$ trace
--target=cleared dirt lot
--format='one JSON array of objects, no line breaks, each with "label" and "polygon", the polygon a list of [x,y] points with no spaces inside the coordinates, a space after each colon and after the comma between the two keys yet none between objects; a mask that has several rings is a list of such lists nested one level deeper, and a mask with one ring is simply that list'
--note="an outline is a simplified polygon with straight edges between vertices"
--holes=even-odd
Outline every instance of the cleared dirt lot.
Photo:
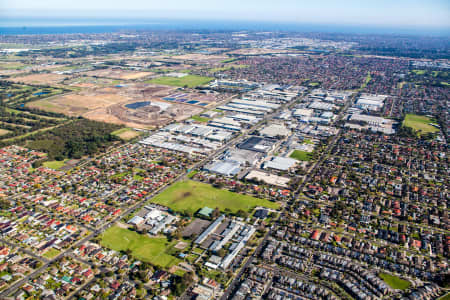
[{"label": "cleared dirt lot", "polygon": [[7,134],[11,131],[4,129],[0,129],[0,136],[2,136]]},{"label": "cleared dirt lot", "polygon": [[127,97],[115,93],[113,88],[103,88],[105,89],[93,90],[87,90],[77,93],[68,94],[58,97],[49,98],[29,103],[27,106],[34,108],[39,108],[44,110],[48,110],[65,114],[69,116],[80,116],[89,111],[126,101],[127,101]]},{"label": "cleared dirt lot", "polygon": [[284,53],[288,53],[293,51],[285,50],[281,50],[283,49],[277,50],[268,49],[256,48],[250,48],[248,49],[240,49],[229,52],[227,53],[230,54],[249,55],[258,55],[269,54]]},{"label": "cleared dirt lot", "polygon": [[69,77],[68,75],[63,75],[51,73],[42,73],[38,74],[33,74],[22,76],[15,77],[8,79],[14,82],[20,83],[31,84],[55,85],[58,84],[65,79]]},{"label": "cleared dirt lot", "polygon": [[116,131],[112,133],[112,134],[117,136],[122,139],[127,141],[132,139],[140,135],[140,132],[134,130],[130,128],[123,128]]},{"label": "cleared dirt lot", "polygon": [[215,55],[197,54],[183,54],[185,55],[180,55],[171,57],[171,59],[179,60],[183,60],[203,62],[216,62],[224,60],[228,58],[228,56],[222,55]]},{"label": "cleared dirt lot", "polygon": [[[173,120],[181,121],[199,113],[204,110],[204,106],[181,102],[164,100],[167,96],[176,94],[176,88],[140,83],[126,84],[119,87],[111,87],[87,89],[69,94],[44,99],[27,104],[29,107],[62,113],[71,116],[82,116],[94,120],[124,125],[135,128],[152,128],[168,124]],[[210,95],[198,95],[200,99],[205,99],[205,104],[212,100]],[[188,96],[189,92],[183,93],[178,92],[178,96]],[[182,100],[186,101],[190,97]]]},{"label": "cleared dirt lot", "polygon": [[[71,86],[85,88],[91,88],[109,86],[115,84],[115,80],[107,78],[82,77],[78,77],[68,80],[64,81],[64,84]],[[118,85],[121,82],[117,82]]]},{"label": "cleared dirt lot", "polygon": [[151,72],[143,72],[127,70],[117,69],[100,69],[98,70],[94,70],[81,73],[79,73],[85,75],[90,76],[94,76],[108,78],[116,79],[129,80],[137,79],[146,77],[155,74]]}]

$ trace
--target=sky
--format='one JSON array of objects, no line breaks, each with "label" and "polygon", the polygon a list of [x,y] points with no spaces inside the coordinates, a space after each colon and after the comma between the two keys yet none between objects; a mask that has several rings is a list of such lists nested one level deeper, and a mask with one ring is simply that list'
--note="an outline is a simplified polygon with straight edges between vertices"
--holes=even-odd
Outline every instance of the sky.
[{"label": "sky", "polygon": [[132,18],[146,19],[159,18],[173,19],[226,20],[284,22],[318,24],[360,25],[375,26],[400,26],[450,28],[450,0],[444,0],[57,0],[0,0],[0,17],[21,17],[26,16],[48,18],[75,17],[92,18],[115,18],[119,19]]}]

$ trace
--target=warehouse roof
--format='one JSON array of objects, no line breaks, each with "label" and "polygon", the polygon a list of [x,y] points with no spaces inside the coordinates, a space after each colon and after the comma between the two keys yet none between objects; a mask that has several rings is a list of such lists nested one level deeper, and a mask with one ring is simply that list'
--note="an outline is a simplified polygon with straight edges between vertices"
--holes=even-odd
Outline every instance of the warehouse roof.
[{"label": "warehouse roof", "polygon": [[218,161],[208,166],[206,166],[206,169],[211,172],[216,173],[227,176],[233,176],[237,174],[240,170],[240,163],[232,161]]},{"label": "warehouse roof", "polygon": [[298,161],[292,158],[280,157],[274,157],[269,161],[267,161],[264,165],[265,169],[266,168],[278,170],[284,171],[288,170],[294,166],[295,166],[297,162]]},{"label": "warehouse roof", "polygon": [[265,127],[265,128],[260,131],[261,135],[269,137],[283,136],[287,136],[290,135],[290,130],[289,130],[282,124],[272,124]]}]

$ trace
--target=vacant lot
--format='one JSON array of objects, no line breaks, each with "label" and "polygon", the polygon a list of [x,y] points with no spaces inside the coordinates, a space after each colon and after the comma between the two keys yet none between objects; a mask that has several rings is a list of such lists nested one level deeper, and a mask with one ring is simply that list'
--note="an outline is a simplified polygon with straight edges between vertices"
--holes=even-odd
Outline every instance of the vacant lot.
[{"label": "vacant lot", "polygon": [[309,161],[311,160],[313,156],[312,153],[300,150],[295,150],[291,153],[290,157],[301,161]]},{"label": "vacant lot", "polygon": [[63,82],[65,84],[76,87],[87,88],[104,87],[112,85],[117,85],[123,82],[119,81],[121,80],[116,80],[108,78],[104,78],[84,77],[78,77]]},{"label": "vacant lot", "polygon": [[28,84],[51,85],[57,84],[64,80],[64,79],[68,77],[67,75],[63,75],[50,73],[41,73],[39,74],[34,74],[16,77],[10,78],[11,81],[23,83]]},{"label": "vacant lot", "polygon": [[379,276],[381,278],[388,284],[391,288],[396,289],[404,290],[408,288],[411,284],[410,282],[402,279],[396,276],[385,273],[380,273]]},{"label": "vacant lot", "polygon": [[126,141],[130,140],[140,135],[140,132],[137,131],[131,128],[123,128],[116,131],[112,132],[112,134],[117,136],[122,139]]},{"label": "vacant lot", "polygon": [[43,257],[50,259],[60,254],[60,251],[53,248],[50,248],[50,249],[46,251],[43,255]]},{"label": "vacant lot", "polygon": [[[88,119],[104,122],[123,125],[134,128],[150,128],[167,124],[174,120],[180,121],[198,114],[202,111],[204,106],[181,102],[159,100],[173,94],[174,88],[170,87],[157,86],[143,83],[131,83],[118,87],[107,87],[92,89],[86,89],[81,91],[31,102],[25,104],[29,107],[60,113],[70,116],[82,116]],[[197,97],[197,102],[208,105],[210,101],[216,101],[213,96],[205,95],[203,99],[201,96]],[[152,101],[146,106],[135,108],[125,106],[143,101]],[[123,139],[131,138],[132,131],[124,134]],[[189,99],[189,93],[183,93]]]},{"label": "vacant lot", "polygon": [[215,62],[224,60],[228,56],[220,55],[203,54],[197,53],[189,53],[191,54],[187,54],[170,57],[173,59],[182,60],[186,60],[202,62]]},{"label": "vacant lot", "polygon": [[28,103],[27,106],[34,108],[61,113],[71,116],[79,116],[91,110],[94,110],[100,108],[107,107],[114,104],[126,101],[126,97],[121,95],[113,88],[102,88],[104,89],[93,90],[89,90],[78,93],[74,93],[68,94],[58,97],[49,98]]},{"label": "vacant lot", "polygon": [[2,136],[7,134],[11,131],[4,129],[0,129],[0,136]]},{"label": "vacant lot", "polygon": [[432,133],[437,132],[440,130],[439,129],[429,124],[432,123],[437,123],[432,119],[426,116],[417,115],[411,114],[407,114],[403,122],[403,126],[412,128],[413,130],[418,132],[421,133]]},{"label": "vacant lot", "polygon": [[115,69],[98,69],[100,70],[95,70],[89,71],[82,73],[82,74],[90,76],[101,77],[115,79],[130,80],[137,79],[149,76],[155,73],[150,72],[142,72],[129,70]]},{"label": "vacant lot", "polygon": [[103,233],[101,237],[101,244],[106,247],[118,251],[122,251],[131,250],[133,256],[138,259],[164,268],[168,268],[180,262],[180,260],[173,256],[166,253],[175,245],[179,242],[177,241],[168,242],[167,238],[163,237],[159,237],[151,238],[146,235],[142,235],[128,229],[117,226],[113,226]]},{"label": "vacant lot", "polygon": [[69,159],[64,159],[66,160],[56,161],[48,161],[43,163],[43,166],[52,169],[57,170],[64,166],[67,160]]},{"label": "vacant lot", "polygon": [[250,67],[248,65],[232,64],[231,65],[223,66],[225,67],[220,67],[209,69],[209,72],[215,73],[216,72],[221,72],[233,69],[239,69],[246,68]]},{"label": "vacant lot", "polygon": [[210,119],[205,117],[201,117],[197,115],[195,116],[193,116],[190,118],[198,122],[207,123]]},{"label": "vacant lot", "polygon": [[245,195],[234,193],[227,190],[218,189],[208,184],[207,184],[189,180],[181,182],[177,182],[150,201],[156,203],[169,207],[175,211],[186,211],[193,213],[206,206],[213,208],[217,207],[222,211],[228,209],[235,214],[238,210],[249,211],[257,206],[262,206],[270,208],[279,208],[278,204],[265,199],[261,199]]},{"label": "vacant lot", "polygon": [[215,78],[195,75],[186,75],[188,76],[180,77],[181,78],[175,77],[161,77],[153,79],[148,81],[148,83],[159,84],[163,85],[176,86],[182,87],[186,86],[190,88],[193,88],[197,86],[204,85],[208,83],[214,79]]}]

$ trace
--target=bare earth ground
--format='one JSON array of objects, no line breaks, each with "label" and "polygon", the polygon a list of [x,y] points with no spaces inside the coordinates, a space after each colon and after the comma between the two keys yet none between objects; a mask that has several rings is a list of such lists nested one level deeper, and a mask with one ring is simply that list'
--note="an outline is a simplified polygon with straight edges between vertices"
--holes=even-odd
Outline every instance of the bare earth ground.
[{"label": "bare earth ground", "polygon": [[190,60],[194,61],[211,62],[220,61],[224,60],[228,58],[228,56],[222,55],[215,55],[197,54],[185,54],[183,55],[173,56],[172,59],[181,60]]},{"label": "bare earth ground", "polygon": [[127,98],[114,92],[113,88],[105,88],[98,90],[86,90],[79,93],[66,94],[60,97],[53,97],[55,98],[41,100],[30,103],[26,106],[63,113],[70,116],[79,116],[92,110],[108,106],[117,103],[126,101]]},{"label": "bare earth ground", "polygon": [[24,73],[24,70],[7,69],[1,69],[0,71],[0,75],[14,75]]},{"label": "bare earth ground", "polygon": [[22,76],[21,76],[10,78],[11,81],[16,82],[22,82],[26,84],[37,84],[50,85],[54,85],[59,83],[69,76],[68,75],[64,75],[49,73],[41,73],[39,74],[33,74]]},{"label": "bare earth ground", "polygon": [[187,247],[189,245],[185,242],[180,241],[180,242],[177,243],[174,247],[174,248],[182,250],[183,249]]},{"label": "bare earth ground", "polygon": [[265,49],[255,48],[252,48],[248,49],[241,49],[228,52],[228,54],[250,55],[272,54],[277,53],[286,53],[291,52],[293,51],[283,50],[279,50]]},{"label": "bare earth ground", "polygon": [[130,140],[138,136],[139,136],[139,132],[133,130],[129,130],[122,133],[118,134],[119,137],[124,140]]},{"label": "bare earth ground", "polygon": [[99,70],[94,70],[81,73],[79,74],[84,74],[84,75],[101,77],[117,79],[130,80],[137,79],[149,76],[155,74],[151,72],[143,72],[127,70],[117,69],[101,69]]},{"label": "bare earth ground", "polygon": [[[122,87],[109,87],[90,89],[86,89],[79,92],[44,99],[28,103],[27,106],[55,112],[63,113],[70,116],[82,116],[94,120],[126,125],[127,127],[140,128],[146,129],[165,125],[174,120],[180,121],[200,113],[204,108],[200,106],[161,100],[161,98],[176,94],[185,94],[189,97],[195,98],[208,103],[214,102],[216,98],[212,95],[206,95],[194,93],[177,91],[177,88],[140,83],[127,84]],[[124,105],[143,101],[151,101],[150,105],[135,109],[128,108]]]},{"label": "bare earth ground", "polygon": [[0,136],[8,134],[10,131],[9,131],[5,129],[0,129]]},{"label": "bare earth ground", "polygon": [[68,81],[66,81],[63,83],[72,86],[84,88],[92,88],[105,86],[112,85],[114,80],[113,79],[105,78],[84,77],[77,77],[79,78],[74,78]]}]

